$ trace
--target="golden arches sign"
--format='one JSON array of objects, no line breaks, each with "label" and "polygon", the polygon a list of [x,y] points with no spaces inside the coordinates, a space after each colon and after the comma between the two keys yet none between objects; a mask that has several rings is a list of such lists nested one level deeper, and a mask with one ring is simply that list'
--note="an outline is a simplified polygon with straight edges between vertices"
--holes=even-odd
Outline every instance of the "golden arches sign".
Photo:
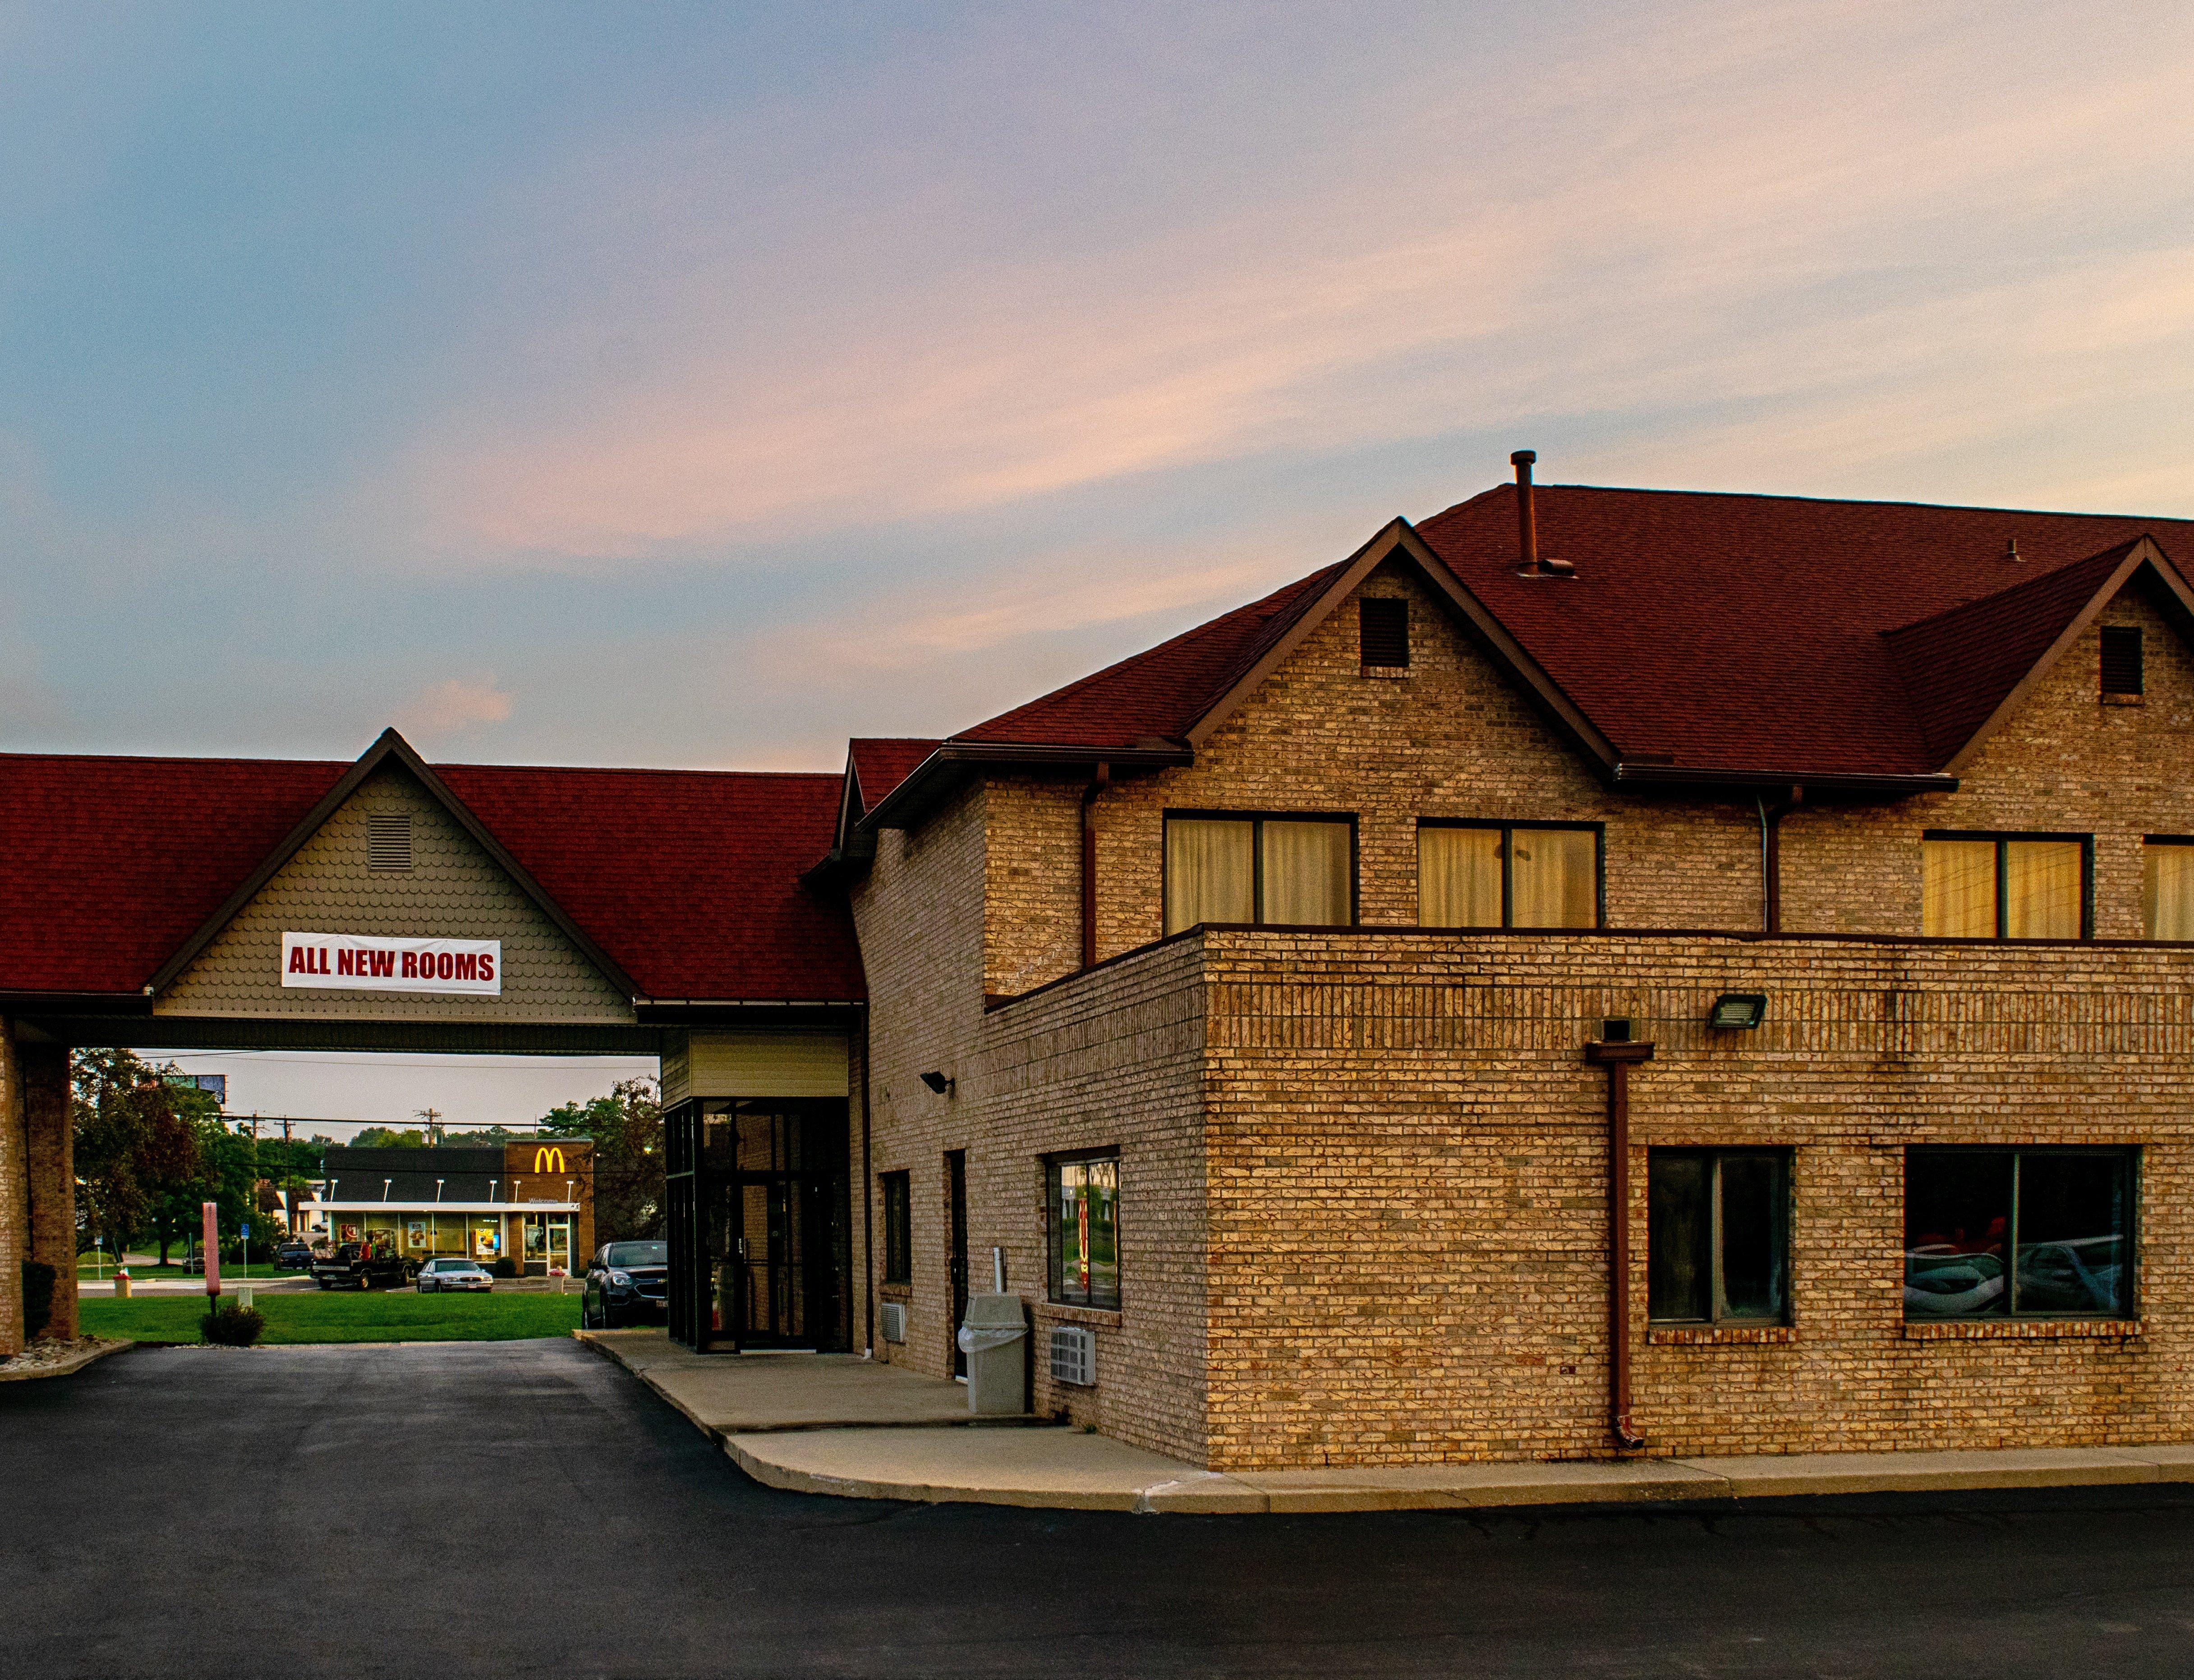
[{"label": "golden arches sign", "polygon": [[533,1168],[536,1173],[552,1171],[563,1174],[566,1170],[564,1154],[560,1147],[543,1147],[537,1149]]}]

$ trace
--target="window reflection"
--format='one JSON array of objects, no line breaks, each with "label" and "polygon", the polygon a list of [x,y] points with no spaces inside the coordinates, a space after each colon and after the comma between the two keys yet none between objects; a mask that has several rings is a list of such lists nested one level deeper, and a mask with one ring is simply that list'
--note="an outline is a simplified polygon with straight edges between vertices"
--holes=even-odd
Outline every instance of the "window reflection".
[{"label": "window reflection", "polygon": [[2007,1315],[2128,1315],[2131,1309],[2130,1221],[2134,1151],[2039,1149],[1908,1150],[1906,1168],[1905,1314],[1911,1319],[1965,1319]]}]

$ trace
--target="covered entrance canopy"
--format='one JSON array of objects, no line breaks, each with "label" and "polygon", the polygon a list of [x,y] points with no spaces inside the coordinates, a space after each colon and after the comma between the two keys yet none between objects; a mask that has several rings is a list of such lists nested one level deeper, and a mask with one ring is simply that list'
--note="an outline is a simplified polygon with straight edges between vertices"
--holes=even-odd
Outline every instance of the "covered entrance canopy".
[{"label": "covered entrance canopy", "polygon": [[[661,1057],[674,1131],[707,1102],[777,1101],[836,1145],[815,1148],[836,1240],[801,1251],[841,1301],[850,1287],[851,1244],[844,1223],[848,1046],[864,1004],[859,958],[845,910],[800,880],[830,846],[843,779],[829,775],[451,765],[429,767],[391,729],[354,763],[0,755],[0,834],[14,883],[0,912],[0,1355],[21,1342],[21,1258],[46,1258],[64,1279],[52,1328],[73,1334],[74,1215],[66,1079],[69,1048],[351,1049],[554,1055],[650,1054]],[[704,1243],[737,1240],[712,1228]]]}]

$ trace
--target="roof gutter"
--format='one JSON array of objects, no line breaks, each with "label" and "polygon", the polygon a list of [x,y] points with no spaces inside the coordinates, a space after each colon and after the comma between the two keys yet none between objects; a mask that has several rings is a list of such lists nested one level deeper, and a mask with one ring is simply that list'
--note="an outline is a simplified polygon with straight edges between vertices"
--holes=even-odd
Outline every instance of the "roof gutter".
[{"label": "roof gutter", "polygon": [[939,746],[855,826],[858,832],[910,826],[945,792],[974,770],[990,765],[1002,768],[1088,767],[1107,764],[1114,768],[1154,768],[1192,763],[1195,754],[1189,746],[1131,747],[980,742],[948,742]]},{"label": "roof gutter", "polygon": [[1888,775],[1843,773],[1820,774],[1801,771],[1755,771],[1617,762],[1609,774],[1610,784],[1626,787],[1722,788],[1784,791],[1800,783],[1813,792],[1898,797],[1933,791],[1956,791],[1961,779],[1942,773]]}]

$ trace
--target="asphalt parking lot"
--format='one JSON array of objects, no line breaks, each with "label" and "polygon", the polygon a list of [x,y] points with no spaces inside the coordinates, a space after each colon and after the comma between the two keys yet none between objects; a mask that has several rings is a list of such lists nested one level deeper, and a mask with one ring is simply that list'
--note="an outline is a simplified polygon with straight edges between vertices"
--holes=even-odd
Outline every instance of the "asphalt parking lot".
[{"label": "asphalt parking lot", "polygon": [[1772,1510],[1230,1517],[1147,1516],[870,1504],[785,1493],[755,1486],[629,1375],[566,1341],[130,1352],[69,1378],[0,1387],[0,1675],[221,1677],[863,1675],[1228,1675],[1958,1676],[2185,1675],[2194,1661],[2194,1490],[2166,1487],[1812,1500]]}]

